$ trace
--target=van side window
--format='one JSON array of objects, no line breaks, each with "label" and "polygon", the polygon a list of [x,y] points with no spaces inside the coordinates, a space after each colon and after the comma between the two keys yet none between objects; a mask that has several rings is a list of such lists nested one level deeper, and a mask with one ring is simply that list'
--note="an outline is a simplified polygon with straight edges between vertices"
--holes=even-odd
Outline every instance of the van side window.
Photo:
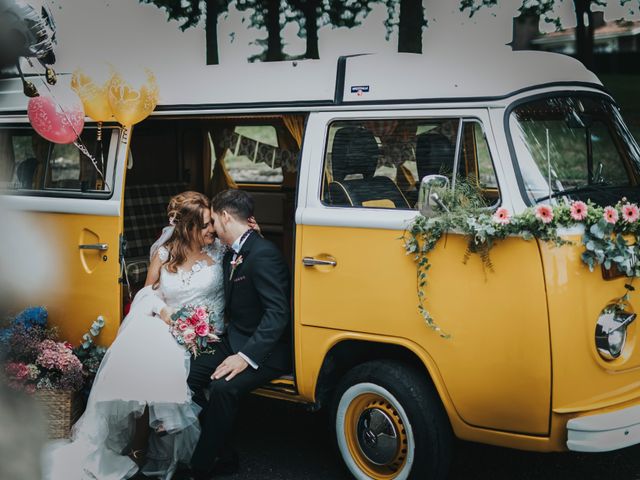
[{"label": "van side window", "polygon": [[[453,180],[456,161],[456,151],[460,151],[460,159],[455,176],[474,183],[491,206],[499,197],[497,179],[482,126],[479,121],[456,118],[440,118],[436,119],[397,119],[366,121],[338,121],[331,124],[329,129],[322,190],[322,202],[331,206],[400,209],[413,209],[417,201],[420,180],[429,175],[443,175]],[[460,136],[461,148],[455,148],[460,124],[463,129]]]},{"label": "van side window", "polygon": [[[52,143],[39,136],[31,128],[18,128],[0,129],[0,188],[6,191],[28,190],[73,191],[105,191],[106,187],[90,160],[73,144],[65,145]],[[96,150],[96,129],[85,128],[82,137],[85,146],[93,155]],[[104,160],[108,158],[111,129],[103,129],[102,151]]]}]

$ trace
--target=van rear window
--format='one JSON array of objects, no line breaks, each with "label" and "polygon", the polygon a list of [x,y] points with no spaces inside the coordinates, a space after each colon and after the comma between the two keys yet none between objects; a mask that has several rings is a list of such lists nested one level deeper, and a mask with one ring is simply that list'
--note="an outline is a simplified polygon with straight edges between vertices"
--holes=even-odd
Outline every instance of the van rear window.
[{"label": "van rear window", "polygon": [[282,167],[283,161],[287,161],[286,157],[290,152],[279,147],[276,129],[271,125],[259,125],[255,126],[235,126],[229,145],[229,151],[224,159],[228,172],[235,183],[257,183],[280,184],[283,179]]}]

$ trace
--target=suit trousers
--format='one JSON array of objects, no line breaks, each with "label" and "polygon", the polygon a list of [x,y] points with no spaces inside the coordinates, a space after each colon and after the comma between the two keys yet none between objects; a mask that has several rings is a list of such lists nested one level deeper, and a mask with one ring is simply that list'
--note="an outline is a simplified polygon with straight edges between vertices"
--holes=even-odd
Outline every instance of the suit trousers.
[{"label": "suit trousers", "polygon": [[[200,438],[191,460],[191,466],[195,471],[210,472],[213,468],[216,460],[227,447],[228,439],[233,427],[239,405],[240,399],[255,389],[280,376],[284,372],[262,365],[257,370],[249,366],[242,372],[228,382],[225,378],[217,380],[211,380],[211,375],[220,364],[233,353],[225,336],[212,354],[201,354],[196,358],[192,358],[188,382],[189,387],[193,393],[193,400],[204,409],[200,417],[202,430]],[[205,389],[209,390],[210,396],[208,402],[204,393]]]}]

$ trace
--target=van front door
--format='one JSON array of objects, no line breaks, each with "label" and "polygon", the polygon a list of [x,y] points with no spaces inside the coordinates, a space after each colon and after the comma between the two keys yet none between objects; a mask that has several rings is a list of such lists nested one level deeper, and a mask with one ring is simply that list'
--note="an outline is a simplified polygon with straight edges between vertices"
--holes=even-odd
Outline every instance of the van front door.
[{"label": "van front door", "polygon": [[406,254],[400,237],[415,215],[416,181],[428,175],[443,175],[452,182],[476,184],[487,205],[512,207],[500,186],[507,184],[490,131],[490,120],[486,109],[319,113],[312,114],[308,121],[302,158],[300,200],[297,213],[296,280],[296,364],[305,366],[305,375],[298,374],[299,388],[315,393],[311,369],[323,364],[322,354],[347,341],[340,355],[361,355],[366,341],[373,345],[367,358],[402,350],[418,357],[428,367],[453,421],[472,429],[483,428],[539,435],[548,434],[551,379],[549,332],[543,271],[537,243],[517,238],[503,240],[490,252],[493,270],[485,269],[479,255],[472,255],[464,262],[468,239],[451,231],[431,252],[425,306],[442,329],[452,336],[445,340],[427,326],[418,311],[416,263]]},{"label": "van front door", "polygon": [[[11,307],[17,309],[27,305],[43,305],[48,309],[50,325],[59,327],[60,338],[77,345],[99,315],[105,319],[105,325],[98,339],[99,343],[107,345],[114,339],[121,320],[120,251],[120,240],[122,232],[121,197],[127,148],[117,129],[107,128],[103,131],[103,149],[105,165],[98,165],[104,172],[104,182],[97,173],[92,162],[73,145],[52,144],[43,139],[25,123],[0,123],[0,162],[2,166],[2,189],[7,193],[2,202],[9,209],[17,213],[13,215],[28,231],[30,248],[36,248],[31,257],[18,251],[18,256],[34,260],[35,264],[26,261],[26,267],[32,269],[34,277],[45,275],[37,285],[18,285]],[[86,127],[81,137],[89,152],[95,152],[96,128]]]}]

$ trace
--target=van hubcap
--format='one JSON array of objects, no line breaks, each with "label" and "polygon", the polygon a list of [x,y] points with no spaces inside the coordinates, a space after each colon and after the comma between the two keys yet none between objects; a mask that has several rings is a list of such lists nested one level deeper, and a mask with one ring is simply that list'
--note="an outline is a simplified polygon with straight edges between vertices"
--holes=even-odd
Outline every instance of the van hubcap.
[{"label": "van hubcap", "polygon": [[400,472],[406,463],[407,453],[407,444],[406,431],[398,412],[388,400],[378,394],[366,393],[355,398],[348,407],[345,420],[345,433],[350,454],[362,471],[373,478],[392,479]]}]

